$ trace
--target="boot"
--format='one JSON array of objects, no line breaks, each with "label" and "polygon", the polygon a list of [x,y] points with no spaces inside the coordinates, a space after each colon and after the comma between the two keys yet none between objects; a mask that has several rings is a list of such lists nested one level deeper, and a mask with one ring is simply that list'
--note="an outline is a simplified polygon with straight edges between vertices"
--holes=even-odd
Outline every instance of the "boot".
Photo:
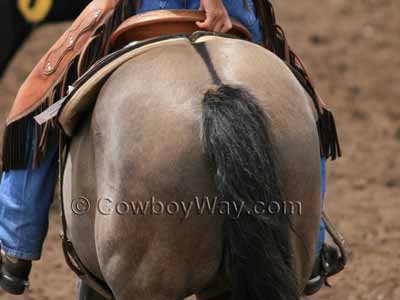
[{"label": "boot", "polygon": [[7,292],[11,294],[18,295],[23,294],[25,290],[29,285],[29,280],[28,280],[31,269],[32,261],[20,259],[9,256],[1,249],[0,260],[0,288]]}]

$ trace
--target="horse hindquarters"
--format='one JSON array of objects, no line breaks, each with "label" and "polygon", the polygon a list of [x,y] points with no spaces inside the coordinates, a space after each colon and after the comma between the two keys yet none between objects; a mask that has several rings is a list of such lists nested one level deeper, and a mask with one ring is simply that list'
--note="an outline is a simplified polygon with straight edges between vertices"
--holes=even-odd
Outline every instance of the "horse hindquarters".
[{"label": "horse hindquarters", "polygon": [[[193,293],[214,287],[220,273],[223,253],[235,299],[256,300],[267,295],[280,299],[295,299],[307,280],[314,260],[312,256],[318,227],[320,200],[318,138],[314,120],[304,92],[294,77],[280,61],[257,46],[239,41],[216,39],[205,42],[217,74],[222,74],[221,81],[243,85],[258,97],[258,104],[253,96],[242,89],[222,86],[203,95],[213,81],[208,66],[191,44],[183,41],[165,48],[152,50],[124,64],[109,77],[99,95],[92,120],[93,156],[97,182],[95,194],[101,199],[112,200],[113,211],[103,214],[97,209],[93,221],[96,251],[102,275],[114,292],[116,299],[181,299]],[[244,215],[238,220],[218,215],[194,214],[187,218],[182,214],[141,215],[117,214],[114,206],[119,202],[137,203],[149,200],[153,196],[164,204],[184,201],[186,205],[197,196],[213,196],[217,194],[237,206],[243,198],[248,208],[256,201],[282,203],[282,193],[288,200],[301,200],[304,207],[303,215],[290,218],[300,235],[289,232],[287,219],[281,215]],[[257,64],[248,64],[249,55],[257,59]],[[203,141],[199,139],[200,123],[203,123]],[[204,144],[214,165],[214,171],[204,150]],[[231,53],[235,53],[235,64],[230,64]],[[298,281],[298,290],[292,279],[294,275]],[[192,63],[189,71],[184,61]],[[283,182],[281,187],[277,182],[277,177]],[[242,257],[250,257],[249,264]],[[269,120],[261,111],[268,112]]]}]

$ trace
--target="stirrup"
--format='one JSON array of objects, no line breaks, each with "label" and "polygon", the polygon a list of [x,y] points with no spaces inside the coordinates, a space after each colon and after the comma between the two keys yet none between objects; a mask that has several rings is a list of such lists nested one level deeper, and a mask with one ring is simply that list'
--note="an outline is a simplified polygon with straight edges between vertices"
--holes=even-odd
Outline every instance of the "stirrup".
[{"label": "stirrup", "polygon": [[326,229],[335,244],[335,246],[324,244],[319,255],[318,256],[311,276],[304,290],[304,294],[307,296],[314,294],[320,290],[323,285],[330,286],[328,282],[328,278],[341,272],[344,268],[347,262],[349,250],[343,236],[338,232],[330,221],[325,212],[322,212],[322,219],[326,226]]},{"label": "stirrup", "polygon": [[349,249],[342,234],[336,230],[334,226],[331,222],[326,213],[323,210],[322,215],[322,219],[326,226],[326,229],[338,249],[337,254],[336,260],[329,256],[333,254],[333,250],[328,248],[323,251],[322,252],[325,257],[321,260],[325,260],[323,267],[326,273],[326,277],[328,278],[342,271],[347,263],[349,254]]}]

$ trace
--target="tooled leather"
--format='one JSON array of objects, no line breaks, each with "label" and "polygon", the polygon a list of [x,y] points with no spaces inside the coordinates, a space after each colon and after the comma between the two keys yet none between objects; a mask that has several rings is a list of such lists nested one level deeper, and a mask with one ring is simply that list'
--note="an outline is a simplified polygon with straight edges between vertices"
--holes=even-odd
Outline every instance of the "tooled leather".
[{"label": "tooled leather", "polygon": [[63,58],[68,52],[73,50],[76,44],[79,39],[84,33],[92,30],[96,25],[101,17],[103,12],[100,10],[95,10],[89,14],[88,19],[85,19],[73,29],[68,30],[67,35],[61,45],[57,48],[49,52],[47,56],[46,62],[43,68],[43,75],[51,75],[57,68],[61,62]]},{"label": "tooled leather", "polygon": [[61,37],[40,61],[29,75],[19,90],[11,110],[8,116],[6,124],[8,125],[13,122],[16,121],[32,112],[44,102],[51,91],[57,84],[65,73],[69,65],[70,61],[80,54],[87,42],[98,27],[105,23],[112,13],[114,9],[121,0],[94,0],[88,5],[66,33],[64,33]]}]

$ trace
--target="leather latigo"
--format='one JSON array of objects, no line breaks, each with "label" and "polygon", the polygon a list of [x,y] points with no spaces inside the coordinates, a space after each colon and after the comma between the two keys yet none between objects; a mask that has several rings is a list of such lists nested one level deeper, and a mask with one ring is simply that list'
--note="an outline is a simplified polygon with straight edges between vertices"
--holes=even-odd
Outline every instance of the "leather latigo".
[{"label": "leather latigo", "polygon": [[52,93],[52,89],[61,81],[72,60],[80,54],[89,40],[90,40],[98,28],[103,25],[112,14],[115,8],[121,0],[94,0],[87,6],[81,14],[71,26],[59,39],[54,45],[39,62],[27,78],[19,90],[11,110],[7,119],[7,125],[18,120],[32,112],[45,101],[48,96]]}]

